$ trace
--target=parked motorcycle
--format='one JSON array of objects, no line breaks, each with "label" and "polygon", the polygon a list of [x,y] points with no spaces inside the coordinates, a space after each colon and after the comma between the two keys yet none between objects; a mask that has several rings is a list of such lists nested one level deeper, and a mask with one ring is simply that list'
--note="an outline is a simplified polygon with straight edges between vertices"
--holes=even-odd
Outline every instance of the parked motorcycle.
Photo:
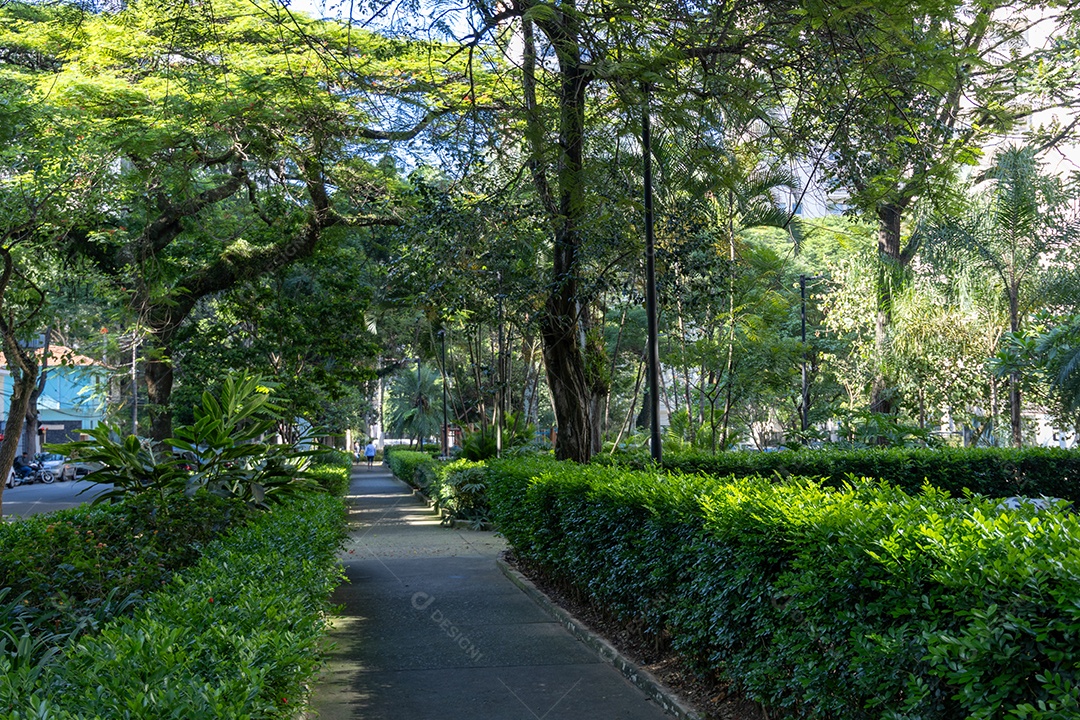
[{"label": "parked motorcycle", "polygon": [[30,463],[22,466],[17,470],[13,469],[9,474],[7,482],[7,487],[14,487],[20,485],[37,483],[38,482],[49,484],[53,483],[55,479],[55,475],[49,470],[45,468],[39,463],[35,462]]}]

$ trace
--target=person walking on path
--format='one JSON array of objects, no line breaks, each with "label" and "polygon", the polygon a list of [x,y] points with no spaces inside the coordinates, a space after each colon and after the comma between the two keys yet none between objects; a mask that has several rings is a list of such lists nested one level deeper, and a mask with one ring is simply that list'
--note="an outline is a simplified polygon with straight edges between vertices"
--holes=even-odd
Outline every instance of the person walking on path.
[{"label": "person walking on path", "polygon": [[367,460],[367,464],[368,468],[372,468],[374,460],[376,453],[376,448],[373,442],[374,441],[370,441],[365,448],[365,456]]}]

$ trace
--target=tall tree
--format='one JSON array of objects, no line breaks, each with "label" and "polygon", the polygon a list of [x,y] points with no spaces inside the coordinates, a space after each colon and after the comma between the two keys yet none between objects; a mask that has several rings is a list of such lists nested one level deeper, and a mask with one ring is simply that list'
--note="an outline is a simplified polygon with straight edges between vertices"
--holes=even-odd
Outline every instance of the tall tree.
[{"label": "tall tree", "polygon": [[[461,76],[450,63],[433,75],[412,46],[328,22],[316,22],[276,4],[265,5],[238,0],[165,6],[149,1],[128,4],[118,11],[86,15],[71,38],[61,41],[49,32],[47,15],[17,23],[18,40],[49,59],[37,76],[37,94],[50,94],[64,107],[71,132],[89,138],[113,161],[104,175],[100,202],[80,207],[71,250],[89,256],[127,292],[130,311],[153,339],[144,358],[154,438],[170,435],[174,341],[186,318],[201,300],[311,255],[324,239],[347,228],[401,223],[395,204],[397,189],[361,152],[365,144],[413,138],[447,112],[444,95],[459,93]],[[380,81],[390,87],[392,102],[434,108],[416,115],[403,112],[405,128],[374,129]]]},{"label": "tall tree", "polygon": [[48,18],[57,21],[48,31],[55,37],[66,37],[78,15],[63,7],[57,10],[20,4],[0,6],[0,144],[0,339],[12,385],[3,441],[0,445],[0,476],[7,478],[40,377],[40,361],[27,345],[49,322],[48,310],[49,288],[35,268],[55,260],[54,252],[58,238],[62,237],[69,210],[95,196],[94,174],[101,167],[100,157],[78,164],[69,151],[82,140],[68,125],[65,114],[57,106],[55,95],[40,95],[34,91],[34,79],[41,73],[55,70],[55,58],[19,37],[18,27]]},{"label": "tall tree", "polygon": [[[1015,335],[1022,330],[1025,315],[1034,305],[1040,280],[1044,278],[1046,264],[1056,253],[1075,241],[1077,219],[1071,207],[1072,198],[1060,177],[1044,173],[1033,148],[1011,147],[999,152],[987,174],[987,189],[973,200],[971,207],[963,215],[940,222],[931,230],[937,256],[951,250],[965,261],[979,265],[997,286],[1005,303],[1010,331]],[[1009,376],[1009,402],[1012,443],[1017,447],[1022,446],[1021,397],[1021,379],[1014,369]]]},{"label": "tall tree", "polygon": [[[919,247],[919,233],[905,234],[904,225],[916,203],[923,200],[942,210],[951,202],[950,187],[960,171],[977,163],[988,141],[1015,128],[1039,106],[1041,89],[1033,79],[1048,59],[1043,49],[1027,47],[1026,36],[1032,29],[1056,22],[1044,3],[1009,0],[982,1],[954,0],[945,3],[913,3],[901,11],[881,5],[866,5],[850,13],[838,13],[813,28],[813,35],[826,49],[826,62],[795,69],[793,118],[817,146],[812,155],[829,187],[846,193],[846,202],[877,222],[879,267],[875,338],[879,359],[885,358],[892,331],[893,298]],[[877,368],[870,409],[888,414],[896,409],[895,393],[882,365]],[[1044,93],[1048,103],[1063,102]]]},{"label": "tall tree", "polygon": [[[786,13],[787,6],[739,5],[722,9],[663,2],[642,9],[633,3],[598,3],[591,0],[520,1],[496,9],[483,2],[472,3],[477,31],[466,43],[474,48],[486,33],[500,28],[508,55],[520,56],[522,99],[521,130],[525,171],[529,174],[551,238],[549,287],[540,322],[546,372],[559,427],[558,457],[585,462],[596,449],[607,364],[596,325],[604,314],[595,308],[599,273],[619,256],[598,262],[595,219],[603,213],[607,178],[597,171],[611,143],[589,150],[594,107],[627,119],[619,136],[636,138],[643,99],[640,84],[656,86],[657,114],[675,123],[685,109],[698,113],[711,102],[725,105],[716,115],[751,106],[764,118],[769,102],[765,93],[771,63],[788,62],[787,53],[799,53],[798,28],[804,19]],[[634,141],[624,144],[621,154],[640,158],[640,148]],[[638,184],[624,181],[616,186],[627,195],[638,195]],[[638,178],[637,171],[622,168],[624,178]],[[722,134],[724,125],[713,126]]]}]

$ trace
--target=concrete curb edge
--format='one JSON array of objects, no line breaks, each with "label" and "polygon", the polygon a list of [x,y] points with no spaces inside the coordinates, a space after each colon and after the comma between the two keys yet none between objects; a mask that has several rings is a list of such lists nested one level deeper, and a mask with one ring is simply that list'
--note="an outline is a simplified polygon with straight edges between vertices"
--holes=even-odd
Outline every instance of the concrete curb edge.
[{"label": "concrete curb edge", "polygon": [[666,712],[681,720],[702,720],[701,716],[689,709],[679,697],[650,673],[640,668],[624,656],[606,640],[592,631],[587,625],[556,604],[529,580],[500,557],[495,561],[503,574],[546,612],[566,628],[579,640],[595,651],[602,660],[614,666],[624,677],[652,699]]}]

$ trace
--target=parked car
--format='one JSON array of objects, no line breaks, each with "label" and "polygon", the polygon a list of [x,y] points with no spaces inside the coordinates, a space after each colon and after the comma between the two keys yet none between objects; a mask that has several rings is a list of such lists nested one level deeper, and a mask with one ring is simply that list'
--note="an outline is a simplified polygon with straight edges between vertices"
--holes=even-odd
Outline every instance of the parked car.
[{"label": "parked car", "polygon": [[52,453],[38,453],[34,458],[34,462],[41,464],[43,468],[51,472],[59,480],[72,480],[81,478],[90,473],[94,468],[85,463],[74,461],[63,455]]}]

